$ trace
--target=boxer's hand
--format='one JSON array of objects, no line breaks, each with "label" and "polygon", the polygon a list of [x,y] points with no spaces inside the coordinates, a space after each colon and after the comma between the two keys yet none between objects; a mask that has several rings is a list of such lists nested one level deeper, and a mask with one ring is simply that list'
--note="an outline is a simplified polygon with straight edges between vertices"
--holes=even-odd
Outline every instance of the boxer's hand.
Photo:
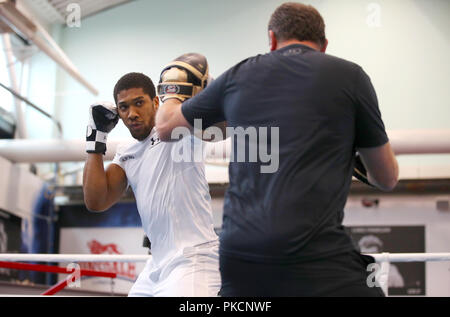
[{"label": "boxer's hand", "polygon": [[86,142],[86,149],[87,153],[97,153],[106,154],[106,143],[108,134],[116,125],[119,119],[117,112],[116,106],[112,103],[108,102],[99,102],[101,103],[96,103],[90,106],[89,113],[89,122],[87,127]]},{"label": "boxer's hand", "polygon": [[358,152],[355,157],[355,163],[353,172],[353,176],[359,180],[360,181],[372,187],[376,187],[368,181],[367,171],[363,163],[359,154]]},{"label": "boxer's hand", "polygon": [[196,95],[206,87],[209,81],[209,72],[207,60],[203,55],[195,53],[188,53],[177,58],[162,70],[158,87],[158,95],[163,103],[168,99],[175,98],[182,102]]}]

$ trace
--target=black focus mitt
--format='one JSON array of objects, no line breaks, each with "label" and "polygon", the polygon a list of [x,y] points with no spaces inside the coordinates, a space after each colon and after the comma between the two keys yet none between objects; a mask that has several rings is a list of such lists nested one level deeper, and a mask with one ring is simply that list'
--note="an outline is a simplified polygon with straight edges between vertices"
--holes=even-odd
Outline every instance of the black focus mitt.
[{"label": "black focus mitt", "polygon": [[360,155],[358,154],[360,153],[356,153],[355,159],[355,163],[353,172],[353,176],[356,178],[360,181],[372,187],[376,187],[368,181],[367,171],[363,163]]}]

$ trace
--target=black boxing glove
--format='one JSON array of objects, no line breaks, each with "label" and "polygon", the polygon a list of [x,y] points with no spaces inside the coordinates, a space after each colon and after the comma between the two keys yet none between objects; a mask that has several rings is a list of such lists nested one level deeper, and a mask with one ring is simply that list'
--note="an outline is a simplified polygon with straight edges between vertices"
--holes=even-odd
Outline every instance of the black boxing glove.
[{"label": "black boxing glove", "polygon": [[107,102],[99,102],[101,103],[96,103],[90,106],[89,113],[89,122],[87,127],[86,142],[86,153],[97,153],[106,154],[106,145],[108,133],[115,127],[118,122],[119,118],[116,107],[113,103]]},{"label": "black boxing glove", "polygon": [[172,98],[178,99],[182,102],[194,96],[204,89],[207,85],[209,77],[209,69],[206,57],[200,54],[194,53],[188,53],[177,58],[166,66],[161,73],[157,91],[158,91],[158,95],[162,102]]}]

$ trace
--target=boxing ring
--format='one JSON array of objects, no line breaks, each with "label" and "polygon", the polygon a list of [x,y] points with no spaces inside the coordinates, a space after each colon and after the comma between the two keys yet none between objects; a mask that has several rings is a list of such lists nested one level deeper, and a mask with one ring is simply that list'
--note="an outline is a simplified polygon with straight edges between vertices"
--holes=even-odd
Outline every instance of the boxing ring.
[{"label": "boxing ring", "polygon": [[[67,277],[40,295],[54,295],[75,281],[85,276],[92,276],[108,278],[112,281],[117,278],[116,273],[111,272],[76,269],[76,265],[65,267],[53,265],[29,264],[25,262],[67,263],[75,264],[85,262],[101,262],[120,263],[127,262],[131,263],[144,262],[150,259],[152,255],[68,254],[34,254],[0,253],[0,268],[46,272],[58,274],[67,274]],[[84,161],[86,157],[85,150],[85,142],[80,140],[0,140],[0,156],[14,163],[70,162]],[[396,155],[423,154],[450,154],[450,130],[400,130],[398,131],[388,131],[389,138]],[[374,257],[376,261],[375,266],[367,269],[375,279],[384,292],[388,296],[388,282],[391,263],[406,262],[450,262],[450,253],[386,253],[368,254]],[[232,143],[228,140],[207,145],[205,163],[227,162]],[[111,160],[118,145],[124,141],[121,140],[110,140],[107,146],[108,150],[104,160]]]},{"label": "boxing ring", "polygon": [[[0,255],[0,268],[5,268],[21,270],[28,270],[53,273],[68,274],[67,278],[62,280],[40,295],[54,295],[72,283],[84,276],[94,276],[114,279],[117,277],[116,273],[81,269],[77,270],[75,265],[69,265],[65,267],[35,264],[27,264],[22,262],[57,262],[73,264],[83,262],[145,262],[151,258],[151,255],[112,255],[74,254],[32,254],[4,253]],[[368,272],[374,270],[374,278],[378,286],[382,288],[387,297],[388,295],[388,282],[390,266],[391,263],[408,262],[450,262],[450,253],[389,253],[386,252],[377,254],[367,254],[375,258],[375,266],[367,268]],[[6,294],[0,294],[1,296]]]}]

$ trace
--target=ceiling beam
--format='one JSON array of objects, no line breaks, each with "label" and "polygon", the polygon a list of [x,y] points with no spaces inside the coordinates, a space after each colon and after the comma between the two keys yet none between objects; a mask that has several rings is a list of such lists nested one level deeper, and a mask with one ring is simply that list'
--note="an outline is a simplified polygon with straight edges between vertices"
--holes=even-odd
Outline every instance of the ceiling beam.
[{"label": "ceiling beam", "polygon": [[54,41],[48,39],[52,37],[50,36],[45,29],[29,19],[18,10],[13,3],[7,0],[0,0],[0,20],[20,36],[25,38],[32,42],[42,51],[64,69],[69,74],[86,88],[94,95],[98,95],[98,90],[85,79],[81,75],[66,55]]}]

